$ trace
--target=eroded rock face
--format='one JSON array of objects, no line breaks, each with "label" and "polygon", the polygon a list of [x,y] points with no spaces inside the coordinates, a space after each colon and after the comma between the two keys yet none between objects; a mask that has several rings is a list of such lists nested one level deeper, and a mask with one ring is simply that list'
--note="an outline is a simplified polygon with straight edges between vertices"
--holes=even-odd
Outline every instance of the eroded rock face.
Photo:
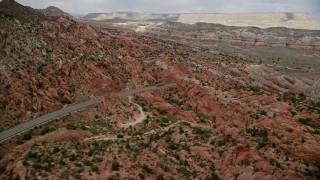
[{"label": "eroded rock face", "polygon": [[[31,141],[24,135],[6,142],[0,148],[0,154],[4,157],[0,161],[0,174],[2,179],[9,179],[19,175],[20,179],[37,177],[52,179],[73,174],[74,178],[92,179],[121,178],[139,178],[154,179],[159,178],[190,179],[194,178],[249,179],[292,179],[317,178],[319,158],[319,104],[308,99],[317,93],[316,80],[307,77],[283,76],[268,66],[240,61],[228,57],[224,54],[214,53],[204,56],[202,49],[174,42],[144,36],[106,24],[94,27],[64,16],[56,18],[41,17],[37,12],[25,10],[31,17],[35,17],[35,22],[25,21],[18,16],[8,17],[0,13],[0,43],[7,40],[0,54],[0,122],[2,129],[36,116],[61,108],[69,103],[77,103],[96,96],[105,96],[101,103],[85,111],[73,113],[47,125],[33,130]],[[161,83],[175,82],[177,86],[164,90],[137,94],[134,103],[139,104],[146,115],[145,121],[124,129],[118,124],[130,123],[141,112],[134,105],[118,95],[120,91],[134,89]],[[204,39],[203,43],[213,43]]]},{"label": "eroded rock face", "polygon": [[306,54],[318,54],[320,46],[319,30],[301,30],[297,29],[275,28],[261,29],[253,27],[233,27],[207,23],[196,23],[192,25],[168,22],[160,25],[154,26],[151,28],[146,28],[143,33],[147,35],[153,36],[185,42],[191,42],[204,45],[205,46],[217,46],[222,43],[241,48],[294,48]]},{"label": "eroded rock face", "polygon": [[[143,45],[139,42],[124,38],[117,38],[101,32],[86,24],[77,22],[72,18],[65,16],[53,19],[47,18],[42,19],[38,18],[32,23],[20,21],[19,16],[15,19],[10,19],[1,14],[1,60],[0,64],[1,68],[1,80],[3,85],[0,94],[2,114],[0,119],[5,122],[1,124],[1,129],[11,126],[15,123],[23,120],[61,108],[64,104],[74,102],[78,99],[86,99],[92,94],[97,95],[116,90],[124,86],[123,82],[131,76],[130,71],[135,72],[134,74],[138,74],[141,70],[140,64],[133,65],[129,65],[136,60],[130,57],[122,60],[128,66],[124,68],[116,56],[136,56],[142,53],[142,50],[148,50],[148,45]],[[13,6],[17,6],[21,13],[25,13],[33,17],[41,17],[37,12],[21,6],[13,2]],[[5,9],[7,13],[11,13],[10,9]],[[6,62],[10,59],[11,65]],[[118,48],[121,44],[124,48]],[[86,61],[83,66],[82,60]]]}]

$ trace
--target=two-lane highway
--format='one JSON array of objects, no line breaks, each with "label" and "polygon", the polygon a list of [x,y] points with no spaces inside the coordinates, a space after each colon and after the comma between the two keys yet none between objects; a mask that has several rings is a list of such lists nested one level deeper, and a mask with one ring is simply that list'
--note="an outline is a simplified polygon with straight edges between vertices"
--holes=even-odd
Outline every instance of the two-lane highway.
[{"label": "two-lane highway", "polygon": [[[62,117],[69,114],[69,113],[85,109],[100,102],[103,98],[103,96],[100,96],[78,104],[71,105],[67,107],[47,114],[30,120],[24,122],[8,129],[4,130],[0,132],[0,143],[1,143],[15,136],[25,132],[35,127],[40,125],[45,124],[51,121]],[[151,86],[132,90],[124,91],[120,92],[119,95],[123,97],[126,97],[131,96],[137,93],[143,92],[147,92],[165,89],[168,88],[173,87],[177,84],[173,83],[169,83],[162,86]]]}]

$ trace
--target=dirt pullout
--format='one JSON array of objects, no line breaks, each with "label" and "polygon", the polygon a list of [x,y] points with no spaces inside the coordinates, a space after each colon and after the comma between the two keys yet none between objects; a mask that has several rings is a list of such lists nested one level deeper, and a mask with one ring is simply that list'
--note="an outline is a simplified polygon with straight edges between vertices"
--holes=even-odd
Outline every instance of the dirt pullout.
[{"label": "dirt pullout", "polygon": [[[142,107],[141,106],[137,104],[132,102],[132,100],[133,96],[130,96],[129,98],[129,102],[135,105],[138,109],[140,113],[140,115],[136,118],[135,119],[134,117],[135,121],[123,124],[120,124],[120,127],[127,128],[129,128],[131,126],[135,126],[135,125],[143,122],[146,118],[146,116],[144,112]],[[132,118],[128,118],[131,120]]]}]

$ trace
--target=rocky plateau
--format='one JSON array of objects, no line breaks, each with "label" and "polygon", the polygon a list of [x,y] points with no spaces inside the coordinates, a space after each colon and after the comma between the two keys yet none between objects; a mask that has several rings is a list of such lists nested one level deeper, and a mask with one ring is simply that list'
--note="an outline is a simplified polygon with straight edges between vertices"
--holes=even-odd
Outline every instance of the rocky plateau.
[{"label": "rocky plateau", "polygon": [[164,14],[145,13],[133,12],[116,12],[112,13],[91,13],[81,18],[81,19],[107,22],[118,23],[127,23],[138,22],[136,23],[155,22],[159,23],[168,22],[176,22],[188,24],[203,23],[212,23],[224,25],[228,26],[247,27],[249,26],[254,27],[264,28],[277,27],[283,27],[297,29],[320,30],[320,21],[311,17],[307,14],[303,13],[282,12],[276,13],[186,13]]}]

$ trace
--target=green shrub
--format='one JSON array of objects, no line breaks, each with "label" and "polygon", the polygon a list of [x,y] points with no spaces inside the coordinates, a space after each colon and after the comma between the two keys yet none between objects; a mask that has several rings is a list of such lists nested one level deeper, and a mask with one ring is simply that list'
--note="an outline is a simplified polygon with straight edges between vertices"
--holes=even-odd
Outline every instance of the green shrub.
[{"label": "green shrub", "polygon": [[88,156],[93,156],[94,152],[93,148],[92,150],[91,148],[88,153]]},{"label": "green shrub", "polygon": [[167,114],[167,111],[163,110],[159,110],[159,112],[162,116],[163,115]]},{"label": "green shrub", "polygon": [[216,142],[215,140],[211,140],[210,143],[210,144],[214,146]]},{"label": "green shrub", "polygon": [[267,142],[261,141],[259,142],[258,143],[257,148],[258,150],[266,146],[267,144]]},{"label": "green shrub", "polygon": [[60,103],[65,104],[71,104],[71,101],[68,100],[64,98],[62,99],[60,99]]},{"label": "green shrub", "polygon": [[170,170],[170,168],[169,167],[165,165],[161,165],[161,169],[162,168],[164,172],[169,172]]},{"label": "green shrub", "polygon": [[140,178],[141,179],[145,179],[145,175],[143,173],[139,173],[138,175]]},{"label": "green shrub", "polygon": [[55,154],[59,152],[60,150],[58,147],[54,147],[53,152]]},{"label": "green shrub", "polygon": [[211,133],[209,130],[205,130],[198,128],[196,129],[196,133],[200,135],[202,138],[209,137],[210,137]]},{"label": "green shrub", "polygon": [[184,178],[189,179],[192,177],[192,173],[185,167],[179,167],[181,168],[177,168],[177,172],[183,176]]},{"label": "green shrub", "polygon": [[249,166],[250,165],[250,161],[246,159],[245,159],[241,161],[241,165]]},{"label": "green shrub", "polygon": [[86,166],[91,166],[93,164],[88,160],[83,160],[83,164]]},{"label": "green shrub", "polygon": [[299,96],[300,100],[303,100],[301,101],[306,100],[306,95],[304,93],[300,93]]},{"label": "green shrub", "polygon": [[291,112],[292,116],[296,116],[297,114],[297,112],[293,111]]},{"label": "green shrub", "polygon": [[168,148],[174,150],[178,150],[179,148],[177,144],[170,143],[168,146]]},{"label": "green shrub", "polygon": [[314,135],[320,135],[320,131],[319,130],[316,130],[309,132]]},{"label": "green shrub", "polygon": [[162,173],[160,176],[159,174],[156,178],[156,180],[164,180],[164,177]]},{"label": "green shrub", "polygon": [[63,166],[68,164],[62,159],[61,158],[59,162],[61,166],[62,164]]},{"label": "green shrub", "polygon": [[160,123],[159,126],[163,127],[167,127],[167,124],[163,123]]},{"label": "green shrub", "polygon": [[29,164],[26,158],[25,160],[24,158],[23,162],[23,166],[28,166]]},{"label": "green shrub", "polygon": [[68,124],[67,127],[68,130],[76,130],[77,129],[75,125],[73,124]]},{"label": "green shrub", "polygon": [[300,118],[299,121],[300,123],[311,127],[314,128],[318,128],[316,124],[313,122],[311,118],[303,119],[305,118]]},{"label": "green shrub", "polygon": [[113,161],[112,164],[112,170],[114,171],[118,171],[120,169],[120,165],[117,161]]},{"label": "green shrub", "polygon": [[296,104],[297,101],[296,94],[289,92],[285,93],[284,94],[283,99],[287,102],[292,102],[290,103]]},{"label": "green shrub", "polygon": [[183,134],[184,132],[183,128],[181,127],[179,127],[179,134]]},{"label": "green shrub", "polygon": [[146,165],[143,165],[142,167],[144,171],[150,174],[153,173],[153,170]]},{"label": "green shrub", "polygon": [[292,128],[288,128],[287,131],[291,133],[294,131]]},{"label": "green shrub", "polygon": [[267,112],[263,110],[260,112],[260,115],[267,116]]},{"label": "green shrub", "polygon": [[44,84],[42,84],[44,83],[40,81],[38,85],[38,88],[41,89],[42,89]]},{"label": "green shrub", "polygon": [[37,170],[42,168],[42,166],[40,164],[36,163],[32,165],[32,169],[33,168]]},{"label": "green shrub", "polygon": [[77,167],[82,167],[84,166],[80,163],[75,162],[77,163],[73,164]]},{"label": "green shrub", "polygon": [[49,127],[45,127],[40,133],[40,135],[44,135],[50,132],[50,128]]},{"label": "green shrub", "polygon": [[26,142],[27,141],[31,139],[32,137],[33,136],[29,133],[28,133],[24,135],[23,138]]},{"label": "green shrub", "polygon": [[71,156],[70,154],[69,160],[71,161],[75,161],[77,158],[78,157],[74,154],[72,154]]},{"label": "green shrub", "polygon": [[124,138],[124,135],[123,134],[119,134],[118,133],[117,138]]},{"label": "green shrub", "polygon": [[167,118],[165,117],[161,119],[163,123],[169,123],[171,121]]},{"label": "green shrub", "polygon": [[272,144],[272,148],[276,148],[277,146],[277,144],[273,143]]},{"label": "green shrub", "polygon": [[16,140],[16,144],[19,145],[23,144],[24,143],[21,139],[17,138]]},{"label": "green shrub", "polygon": [[99,167],[94,165],[92,165],[91,168],[92,171],[95,172],[99,172]]},{"label": "green shrub", "polygon": [[305,125],[309,125],[311,119],[307,119],[301,118],[299,120],[300,123]]},{"label": "green shrub", "polygon": [[247,129],[246,132],[251,134],[251,136],[256,137],[267,137],[268,136],[268,132],[264,130],[262,130],[256,129],[255,127],[252,129]]},{"label": "green shrub", "polygon": [[59,179],[69,179],[69,176],[72,174],[67,170],[64,171],[60,174]]},{"label": "green shrub", "polygon": [[30,152],[27,153],[27,158],[36,159],[38,157],[38,153],[36,152],[34,152],[34,153],[30,151]]},{"label": "green shrub", "polygon": [[218,142],[218,146],[224,146],[228,141],[225,139],[220,140]]},{"label": "green shrub", "polygon": [[210,175],[212,176],[208,176],[204,179],[207,180],[220,180],[219,176],[215,173],[214,172]]}]

